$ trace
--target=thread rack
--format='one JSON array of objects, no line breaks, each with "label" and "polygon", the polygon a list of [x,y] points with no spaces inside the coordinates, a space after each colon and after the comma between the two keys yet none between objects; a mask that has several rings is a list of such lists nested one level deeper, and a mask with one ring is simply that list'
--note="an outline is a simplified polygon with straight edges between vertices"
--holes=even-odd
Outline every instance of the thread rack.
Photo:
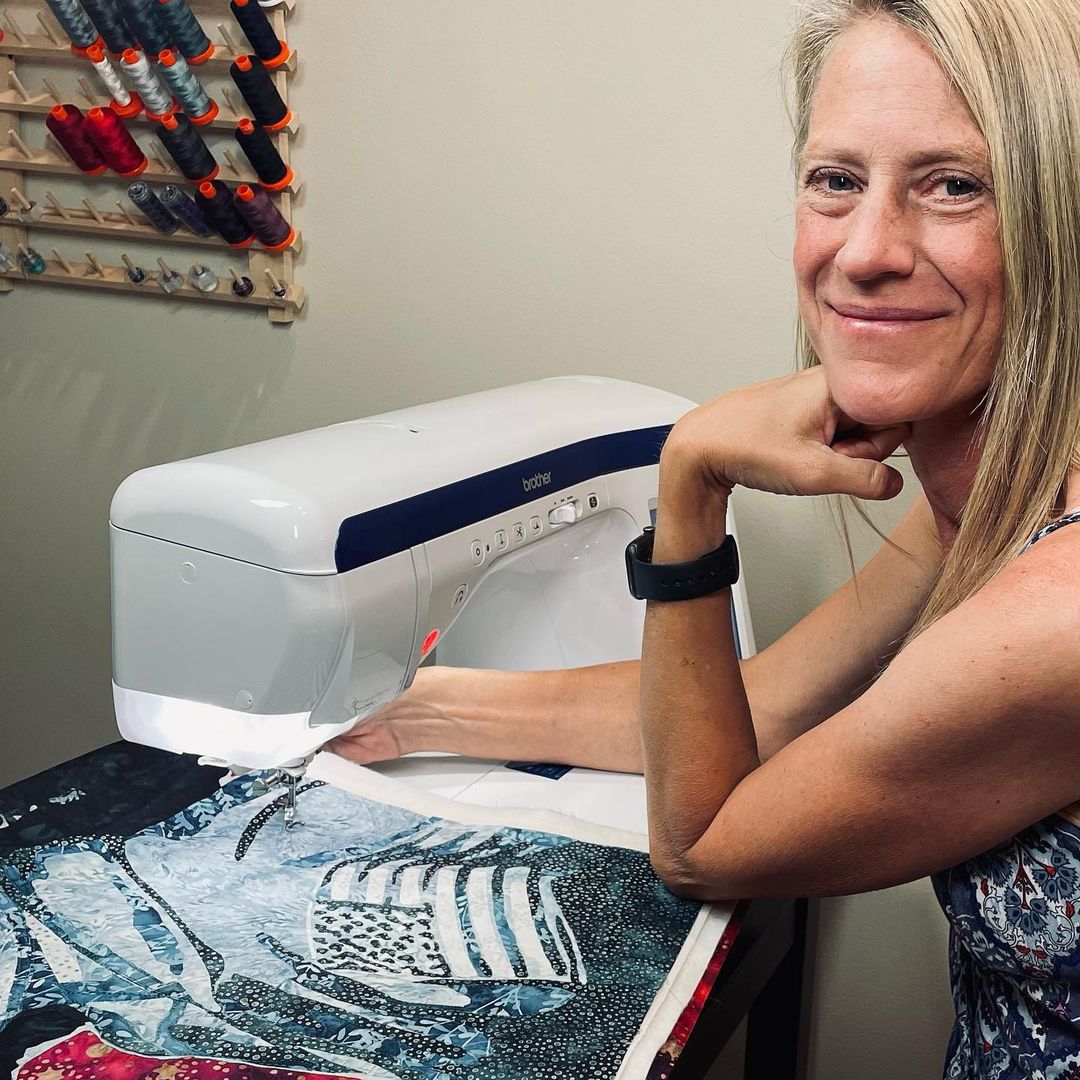
[{"label": "thread rack", "polygon": [[[54,104],[73,103],[83,110],[108,106],[108,96],[97,83],[89,62],[71,52],[70,43],[43,2],[0,3],[0,195],[11,205],[0,219],[0,241],[13,251],[32,246],[46,259],[41,273],[25,273],[19,268],[0,273],[0,295],[36,283],[125,293],[166,303],[179,300],[264,309],[272,323],[291,324],[306,303],[306,290],[295,282],[295,264],[302,247],[300,232],[287,250],[269,251],[257,244],[240,252],[218,237],[201,237],[182,228],[167,236],[157,231],[126,197],[127,182],[112,174],[92,177],[80,171],[48,134],[45,145],[33,145],[24,135],[23,120],[39,125]],[[188,0],[215,45],[215,55],[195,69],[200,78],[225,75],[236,57],[248,53],[247,43],[225,0]],[[258,183],[258,178],[229,136],[247,108],[236,87],[219,85],[208,88],[221,107],[218,117],[202,131],[227,137],[231,146],[219,141],[211,147],[221,166],[219,178],[227,184]],[[150,161],[140,180],[176,184],[191,193],[192,187],[150,132],[152,122],[144,114],[125,122]],[[153,254],[135,259],[145,265],[147,280],[140,284],[130,282],[126,266],[98,258],[89,247],[97,237],[120,251],[128,241]],[[212,262],[215,251],[228,266],[216,292],[201,292],[184,274],[194,252],[200,262]],[[265,10],[278,37],[288,41],[288,19],[296,0],[285,0]],[[166,294],[157,284],[157,257],[184,275],[184,287]],[[297,70],[298,58],[293,49],[287,62],[270,73],[276,87],[288,106],[290,76]],[[271,137],[286,164],[290,164],[292,142],[300,129],[295,119]],[[300,179],[271,197],[290,225]],[[250,296],[237,296],[231,280],[247,275],[255,289]],[[21,208],[19,196],[28,197],[27,183],[34,185],[28,200],[38,205],[31,216]],[[69,192],[59,198],[49,188],[51,176]],[[242,275],[235,269],[238,258],[247,260]],[[55,247],[67,238],[71,250]]]}]

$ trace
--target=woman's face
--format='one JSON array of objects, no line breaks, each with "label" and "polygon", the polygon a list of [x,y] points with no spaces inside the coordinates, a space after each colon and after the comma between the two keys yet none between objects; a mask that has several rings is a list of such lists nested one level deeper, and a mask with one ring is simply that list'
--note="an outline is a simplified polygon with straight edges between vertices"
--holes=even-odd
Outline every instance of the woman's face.
[{"label": "woman's face", "polygon": [[832,396],[844,413],[862,424],[884,424],[925,419],[961,406],[973,408],[990,381],[999,343],[1005,302],[996,215],[985,139],[934,57],[915,36],[883,17],[855,25],[836,42],[824,66],[813,103],[808,139],[799,168],[794,258],[801,316],[822,362]]}]

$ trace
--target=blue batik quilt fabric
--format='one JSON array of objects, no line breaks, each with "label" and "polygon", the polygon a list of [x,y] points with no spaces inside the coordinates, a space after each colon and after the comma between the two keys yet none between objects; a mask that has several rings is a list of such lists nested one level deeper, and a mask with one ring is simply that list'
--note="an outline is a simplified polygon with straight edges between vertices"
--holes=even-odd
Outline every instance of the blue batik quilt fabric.
[{"label": "blue batik quilt fabric", "polygon": [[609,1080],[619,1074],[630,1046],[701,918],[701,906],[672,896],[657,879],[644,852],[517,826],[454,820],[310,780],[301,795],[301,827],[284,830],[276,792],[262,793],[256,776],[245,776],[135,835],[78,833],[0,852],[0,1027],[29,1010],[65,1007],[84,1015],[104,1040],[123,1051],[153,1057],[198,1057],[380,1080],[510,1080]]}]

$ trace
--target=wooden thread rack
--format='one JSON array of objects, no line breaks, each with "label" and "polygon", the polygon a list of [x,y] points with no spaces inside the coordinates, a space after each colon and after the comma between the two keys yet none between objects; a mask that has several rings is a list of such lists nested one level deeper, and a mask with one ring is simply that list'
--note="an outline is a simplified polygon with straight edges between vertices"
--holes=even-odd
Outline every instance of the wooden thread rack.
[{"label": "wooden thread rack", "polygon": [[[23,139],[22,118],[43,118],[56,103],[73,103],[83,110],[108,106],[108,96],[88,78],[93,73],[88,61],[73,54],[68,40],[44,5],[36,13],[36,28],[31,32],[0,6],[0,169],[0,195],[10,204],[9,212],[0,217],[0,241],[13,251],[32,246],[47,260],[44,272],[32,274],[17,268],[0,274],[0,294],[9,293],[20,284],[35,282],[112,291],[167,300],[190,300],[265,309],[272,323],[290,324],[307,301],[305,290],[294,281],[295,260],[301,249],[300,233],[288,249],[271,253],[257,244],[240,253],[218,237],[203,238],[181,228],[169,236],[159,233],[126,198],[126,182],[111,174],[86,176],[57,145],[31,146]],[[133,285],[124,266],[105,264],[82,244],[78,261],[54,248],[55,234],[75,236],[137,241],[160,248],[168,264],[184,276],[184,287],[167,295],[158,285],[157,264],[145,266],[147,281]],[[235,58],[248,52],[243,34],[233,21],[226,0],[188,0],[209,34],[208,22],[216,24],[215,55],[195,70],[199,76],[226,73]],[[174,248],[215,249],[230,260],[247,255],[247,274],[255,289],[249,297],[236,296],[231,286],[237,272],[219,276],[219,290],[209,293],[197,289],[185,276],[190,259]],[[176,184],[191,193],[191,186],[156,140],[144,138],[149,119],[143,114],[126,122],[150,161],[140,180]],[[86,74],[78,78],[79,93],[61,93],[51,78],[42,79],[41,89],[25,85],[16,66],[19,60],[38,65],[84,65]],[[74,178],[94,189],[85,191],[78,205],[67,205],[46,188],[39,199],[26,200],[26,176]],[[212,148],[221,165],[219,179],[231,185],[259,182],[239,148]],[[235,87],[225,87],[219,96],[220,114],[205,130],[231,133],[247,108]],[[277,6],[265,9],[279,38],[287,41],[287,18],[296,0],[283,0]],[[295,49],[287,62],[270,74],[287,105],[290,74],[297,69]],[[271,137],[286,164],[290,163],[291,141],[299,131],[295,120]],[[300,186],[298,181],[272,197],[286,220],[293,224],[293,205]],[[20,198],[37,204],[31,213],[22,207]],[[113,209],[102,209],[97,202],[107,200]]]}]

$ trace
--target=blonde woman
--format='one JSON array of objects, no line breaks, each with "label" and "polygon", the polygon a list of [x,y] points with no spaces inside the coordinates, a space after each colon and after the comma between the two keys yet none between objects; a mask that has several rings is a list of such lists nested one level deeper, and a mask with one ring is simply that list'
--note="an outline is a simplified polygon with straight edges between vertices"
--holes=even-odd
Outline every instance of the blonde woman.
[{"label": "blonde woman", "polygon": [[809,0],[792,43],[798,176],[795,254],[805,371],[713,400],[677,423],[663,452],[653,565],[694,561],[723,546],[728,496],[735,484],[794,495],[831,493],[886,500],[900,491],[901,476],[883,461],[903,444],[923,492],[888,544],[857,576],[764,653],[740,664],[735,655],[725,589],[691,600],[649,603],[641,662],[549,674],[425,670],[408,695],[337,744],[339,751],[364,763],[419,748],[496,757],[547,759],[646,772],[653,865],[675,892],[707,899],[852,893],[932,875],[952,931],[952,972],[958,1016],[945,1071],[948,1077],[1067,1077],[1080,1071],[1080,820],[1070,808],[1080,793],[1080,526],[1080,470],[1080,0]]}]

